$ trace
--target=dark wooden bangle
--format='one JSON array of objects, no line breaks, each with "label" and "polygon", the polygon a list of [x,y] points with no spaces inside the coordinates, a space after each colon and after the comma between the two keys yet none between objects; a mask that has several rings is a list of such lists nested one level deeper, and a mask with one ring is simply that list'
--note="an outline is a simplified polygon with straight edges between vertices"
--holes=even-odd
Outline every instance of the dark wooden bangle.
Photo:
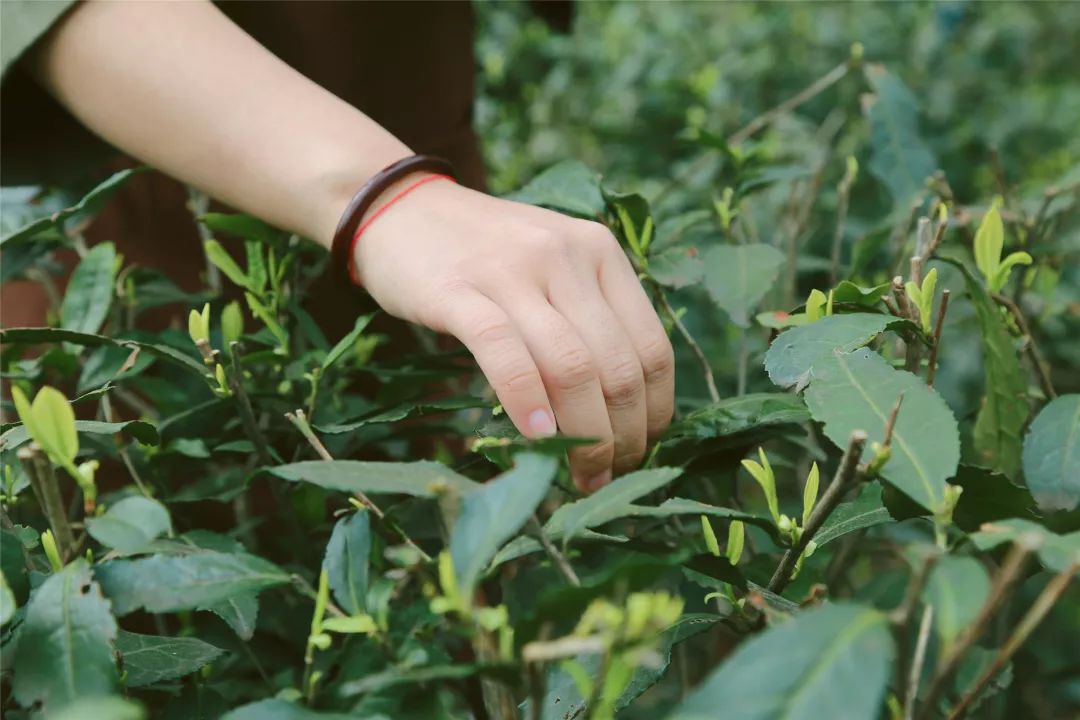
[{"label": "dark wooden bangle", "polygon": [[388,166],[365,182],[346,207],[337,226],[331,245],[331,260],[334,275],[346,284],[352,284],[349,271],[349,255],[352,244],[353,235],[371,205],[391,186],[408,175],[417,172],[427,172],[454,177],[453,166],[446,160],[435,156],[425,155],[415,155],[398,161]]}]

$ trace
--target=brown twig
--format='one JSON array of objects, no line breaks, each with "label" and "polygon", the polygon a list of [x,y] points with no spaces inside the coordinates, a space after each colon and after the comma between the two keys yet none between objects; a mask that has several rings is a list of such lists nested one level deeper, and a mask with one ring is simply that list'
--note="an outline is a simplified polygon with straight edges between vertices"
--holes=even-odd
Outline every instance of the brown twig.
[{"label": "brown twig", "polygon": [[[907,296],[902,277],[898,275],[892,279],[892,287],[893,295],[901,316],[918,325],[920,321],[918,315],[918,310],[912,305]],[[921,345],[912,332],[905,332],[903,336],[905,348],[905,370],[917,374],[921,360]]]},{"label": "brown twig", "polygon": [[845,60],[820,77],[802,90],[791,97],[758,116],[728,137],[729,144],[737,144],[744,141],[766,126],[777,117],[791,111],[815,97],[845,77],[853,65],[850,60]]},{"label": "brown twig", "polygon": [[1053,386],[1050,369],[1039,350],[1030,327],[1022,311],[1014,301],[1001,293],[992,293],[993,299],[1008,310],[1023,335],[1023,346],[1035,370],[1042,391],[1050,400],[1058,397],[1057,393]]},{"label": "brown twig", "polygon": [[936,372],[938,357],[941,341],[942,333],[950,296],[950,291],[947,289],[943,289],[933,336],[933,343],[930,350],[926,379],[927,386],[933,387]]},{"label": "brown twig", "polygon": [[653,282],[654,288],[662,308],[674,327],[675,327],[694,353],[700,363],[711,400],[715,403],[720,402],[720,396],[716,386],[712,368],[704,352],[685,326],[670,303],[660,284]]},{"label": "brown twig", "polygon": [[837,187],[837,217],[830,257],[830,285],[835,287],[839,278],[839,268],[846,220],[849,206],[850,192],[854,178],[850,172],[846,172]]},{"label": "brown twig", "polygon": [[797,543],[785,552],[767,587],[770,592],[780,593],[791,580],[791,573],[806,547],[813,537],[850,489],[860,481],[859,462],[868,437],[865,431],[857,430],[851,433],[849,442],[832,481],[811,513]]},{"label": "brown twig", "polygon": [[939,663],[937,671],[932,679],[920,712],[917,717],[921,720],[929,720],[937,714],[937,704],[963,658],[983,633],[1001,605],[1005,601],[1021,578],[1022,571],[1029,556],[1038,545],[1037,537],[1021,536],[1013,545],[996,575],[989,594],[975,619],[963,629]]},{"label": "brown twig", "polygon": [[1000,649],[991,664],[964,693],[948,716],[948,720],[958,720],[964,716],[968,708],[996,675],[1000,672],[1054,606],[1068,587],[1072,579],[1080,570],[1080,562],[1074,562],[1050,581],[1021,620],[1007,641]]},{"label": "brown twig", "polygon": [[904,703],[904,720],[913,720],[918,692],[929,644],[929,639],[931,632],[934,610],[933,605],[925,605],[919,627],[914,654],[912,660],[906,686],[906,691]]}]

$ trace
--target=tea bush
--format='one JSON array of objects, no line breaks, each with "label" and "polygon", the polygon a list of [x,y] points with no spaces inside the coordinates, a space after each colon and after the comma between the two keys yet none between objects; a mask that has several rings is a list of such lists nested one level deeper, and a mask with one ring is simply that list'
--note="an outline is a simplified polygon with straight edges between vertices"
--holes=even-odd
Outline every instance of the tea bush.
[{"label": "tea bush", "polygon": [[[642,467],[585,498],[574,491],[561,458],[575,437],[526,442],[516,434],[461,355],[420,335],[421,353],[397,352],[363,315],[345,337],[326,339],[302,307],[327,258],[316,246],[239,214],[202,214],[208,259],[244,300],[183,292],[158,272],[127,265],[108,242],[86,248],[79,231],[133,172],[118,173],[77,201],[60,193],[4,193],[3,279],[31,278],[52,288],[56,250],[73,247],[81,259],[47,327],[3,329],[4,402],[0,603],[4,717],[107,718],[668,718],[1066,717],[1080,706],[1076,575],[1080,567],[1080,379],[1077,369],[1080,166],[1057,168],[1046,185],[1014,184],[1006,173],[965,167],[960,191],[921,128],[919,98],[892,69],[869,61],[855,44],[804,91],[736,128],[678,105],[681,153],[673,179],[658,181],[643,164],[618,184],[573,159],[545,169],[511,194],[519,200],[606,222],[623,243],[680,351],[679,414]],[[185,306],[187,325],[151,331],[146,311],[173,303]],[[836,101],[815,126],[800,112],[828,97]],[[976,198],[974,177],[996,177],[997,187]],[[708,77],[688,83],[708,96]]]}]

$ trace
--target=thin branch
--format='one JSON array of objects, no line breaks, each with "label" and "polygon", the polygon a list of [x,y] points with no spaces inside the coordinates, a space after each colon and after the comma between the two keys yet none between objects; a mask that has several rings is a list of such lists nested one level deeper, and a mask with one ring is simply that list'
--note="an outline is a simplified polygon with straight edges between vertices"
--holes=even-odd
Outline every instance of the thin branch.
[{"label": "thin branch", "polygon": [[899,412],[905,396],[902,392],[898,397],[888,416],[884,431],[882,445],[890,448]]},{"label": "thin branch", "polygon": [[[429,562],[433,559],[409,537],[398,525],[388,518],[382,510],[363,491],[357,490],[352,493],[383,525],[391,529],[400,540],[414,549],[425,562]],[[292,413],[285,413],[285,417],[297,428],[323,461],[330,461],[334,459],[325,446],[313,431],[303,410],[299,409]]]},{"label": "thin branch", "polygon": [[964,716],[968,708],[996,675],[1000,672],[1054,606],[1068,587],[1072,579],[1080,570],[1080,562],[1074,562],[1050,581],[1021,620],[1007,641],[1000,649],[991,664],[965,692],[948,716],[948,720],[958,720]]},{"label": "thin branch", "polygon": [[35,442],[17,451],[17,457],[21,462],[28,477],[39,505],[48,522],[54,536],[60,557],[66,562],[76,545],[63,503],[54,467],[42,449]]},{"label": "thin branch", "polygon": [[263,466],[271,466],[273,462],[267,441],[259,427],[253,411],[252,405],[243,384],[243,371],[240,363],[243,350],[242,345],[235,341],[230,344],[230,353],[232,372],[228,374],[228,385],[236,399],[242,425],[247,435],[254,445],[259,463]]},{"label": "thin branch", "polygon": [[938,357],[941,341],[942,333],[951,292],[947,289],[943,289],[933,336],[933,342],[930,351],[926,379],[927,386],[933,387],[937,367]]},{"label": "thin branch", "polygon": [[715,403],[720,402],[720,396],[716,386],[713,372],[707,357],[702,349],[679,318],[675,310],[671,305],[663,289],[659,284],[654,282],[654,287],[662,308],[675,328],[677,329],[696,356],[701,366],[711,400]]},{"label": "thin branch", "polygon": [[571,586],[581,587],[581,581],[565,556],[551,541],[534,513],[527,523],[527,532],[536,538],[557,569]]},{"label": "thin branch", "polygon": [[993,293],[992,296],[995,301],[1007,309],[1014,319],[1023,336],[1024,350],[1028,355],[1035,370],[1043,393],[1050,399],[1054,399],[1058,397],[1052,382],[1050,369],[1039,350],[1030,327],[1022,311],[1013,300],[1000,293]]},{"label": "thin branch", "polygon": [[843,242],[846,220],[848,212],[851,187],[854,179],[850,172],[846,172],[837,188],[837,216],[830,257],[830,285],[835,287],[839,278],[839,269],[841,252],[843,247]]},{"label": "thin branch", "polygon": [[1021,579],[1022,571],[1029,556],[1037,546],[1038,541],[1036,537],[1021,536],[1013,545],[995,576],[989,595],[975,619],[961,631],[944,657],[939,661],[938,668],[929,686],[921,711],[918,715],[919,720],[929,720],[937,715],[937,704],[964,657],[986,629],[997,611]]},{"label": "thin branch", "polygon": [[797,543],[786,551],[766,588],[773,593],[780,593],[791,580],[791,573],[806,547],[816,533],[839,504],[849,489],[858,483],[861,477],[858,466],[868,436],[864,431],[858,430],[851,433],[848,446],[841,460],[835,476],[818,503],[814,507]]},{"label": "thin branch", "polygon": [[731,135],[728,139],[728,144],[737,144],[744,141],[772,122],[776,117],[788,113],[817,96],[846,76],[852,67],[851,60],[845,60],[796,94],[753,119],[746,125]]},{"label": "thin branch", "polygon": [[934,611],[933,605],[925,605],[920,622],[914,655],[911,664],[906,687],[906,693],[904,703],[904,720],[913,720],[919,685],[921,680],[927,652]]},{"label": "thin branch", "polygon": [[[920,322],[917,308],[910,302],[904,287],[903,277],[896,275],[892,281],[892,287],[893,295],[901,316],[916,324]],[[917,373],[921,359],[921,345],[911,332],[905,332],[904,336],[905,354],[905,368],[908,372]]]}]

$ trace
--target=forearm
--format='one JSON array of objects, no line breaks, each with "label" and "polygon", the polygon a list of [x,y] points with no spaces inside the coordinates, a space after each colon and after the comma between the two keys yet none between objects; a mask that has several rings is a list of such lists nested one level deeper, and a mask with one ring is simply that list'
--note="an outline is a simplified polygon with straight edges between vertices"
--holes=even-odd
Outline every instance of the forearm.
[{"label": "forearm", "polygon": [[257,43],[208,2],[100,2],[93,0],[79,4],[39,45],[30,59],[38,79],[83,123],[123,151],[209,193],[213,197],[275,225],[329,244],[338,215],[359,184],[389,163],[410,153],[408,148],[366,116],[299,74]]}]

